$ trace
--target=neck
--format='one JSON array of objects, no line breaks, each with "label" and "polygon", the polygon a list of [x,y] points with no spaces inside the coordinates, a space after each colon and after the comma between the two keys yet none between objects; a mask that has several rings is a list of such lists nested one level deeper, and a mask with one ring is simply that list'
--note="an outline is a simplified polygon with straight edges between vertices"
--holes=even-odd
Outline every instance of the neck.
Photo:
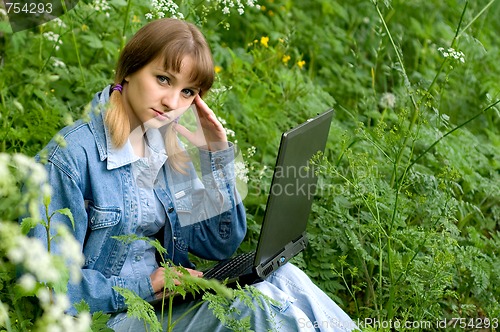
[{"label": "neck", "polygon": [[142,125],[137,127],[131,132],[129,136],[129,140],[131,144],[135,154],[139,157],[144,157],[145,153],[145,138],[144,136],[146,131]]}]

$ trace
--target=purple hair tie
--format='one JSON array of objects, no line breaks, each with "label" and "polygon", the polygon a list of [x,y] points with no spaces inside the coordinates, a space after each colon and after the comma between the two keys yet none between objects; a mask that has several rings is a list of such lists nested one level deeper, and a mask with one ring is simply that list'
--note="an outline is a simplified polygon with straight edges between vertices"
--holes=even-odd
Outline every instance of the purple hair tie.
[{"label": "purple hair tie", "polygon": [[121,84],[117,84],[111,89],[114,91],[116,90],[120,92],[120,93],[122,92],[122,88],[123,88]]}]

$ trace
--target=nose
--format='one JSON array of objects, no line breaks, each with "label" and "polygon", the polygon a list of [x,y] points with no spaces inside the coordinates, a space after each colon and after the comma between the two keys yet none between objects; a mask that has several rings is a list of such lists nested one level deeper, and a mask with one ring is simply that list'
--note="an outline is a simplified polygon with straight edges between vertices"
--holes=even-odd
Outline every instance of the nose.
[{"label": "nose", "polygon": [[179,108],[180,92],[175,89],[167,89],[163,95],[162,98],[161,102],[163,107],[165,107],[167,111],[174,110],[178,108]]}]

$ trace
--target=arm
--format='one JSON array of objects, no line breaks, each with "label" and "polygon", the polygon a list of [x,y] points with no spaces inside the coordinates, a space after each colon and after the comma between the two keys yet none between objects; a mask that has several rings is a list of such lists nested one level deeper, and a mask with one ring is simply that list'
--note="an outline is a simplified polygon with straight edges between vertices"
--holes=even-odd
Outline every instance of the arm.
[{"label": "arm", "polygon": [[[180,225],[183,229],[183,237],[188,239],[189,248],[192,253],[204,258],[219,260],[224,259],[233,254],[240,244],[246,234],[246,219],[245,210],[240,196],[237,191],[234,164],[235,159],[234,146],[227,141],[226,131],[214,113],[200,97],[196,96],[194,103],[196,107],[198,127],[196,131],[191,132],[181,125],[176,123],[175,130],[199,148],[201,167],[201,182],[192,165],[189,169],[190,185],[181,184],[173,182],[173,194]],[[182,198],[187,195],[191,196],[188,198]]]},{"label": "arm", "polygon": [[[240,196],[236,188],[236,180],[234,168],[234,148],[231,143],[229,149],[213,152],[205,150],[200,150],[201,170],[202,175],[201,179],[205,189],[203,197],[204,201],[210,201],[213,213],[206,215],[207,219],[193,226],[191,233],[190,243],[195,244],[191,247],[191,251],[198,256],[209,259],[219,260],[224,259],[232,255],[240,245],[246,233],[246,218],[245,209]],[[199,209],[196,202],[194,202],[194,210]]]},{"label": "arm", "polygon": [[[72,305],[83,300],[90,306],[91,311],[115,312],[125,309],[124,298],[112,287],[117,286],[129,289],[144,298],[152,297],[154,293],[149,276],[135,279],[125,279],[101,272],[96,266],[96,261],[105,259],[100,256],[109,255],[101,250],[112,241],[116,241],[114,249],[120,246],[119,242],[109,237],[117,234],[117,225],[121,218],[112,218],[113,222],[109,222],[110,211],[101,215],[97,212],[86,207],[84,193],[86,189],[81,177],[85,177],[85,172],[74,172],[67,161],[55,159],[45,165],[48,175],[49,182],[53,188],[53,194],[49,209],[49,213],[62,208],[69,208],[74,217],[75,225],[74,230],[69,219],[65,215],[55,214],[51,220],[51,232],[53,237],[58,224],[63,224],[72,231],[85,257],[85,263],[81,270],[82,274],[81,280],[78,284],[68,283],[68,295]],[[47,243],[45,229],[39,225],[32,231],[32,235]],[[106,233],[107,242],[98,243],[94,240],[92,244],[86,243],[90,238],[97,239],[101,238],[98,232]],[[58,246],[57,236],[51,243],[52,252],[56,254],[65,249]],[[107,217],[108,227],[102,227],[104,222],[100,223],[100,219],[104,220]],[[71,307],[69,314],[76,314],[75,309]],[[99,229],[93,230],[92,225],[100,225]],[[43,206],[41,205],[42,215],[45,215]]]}]

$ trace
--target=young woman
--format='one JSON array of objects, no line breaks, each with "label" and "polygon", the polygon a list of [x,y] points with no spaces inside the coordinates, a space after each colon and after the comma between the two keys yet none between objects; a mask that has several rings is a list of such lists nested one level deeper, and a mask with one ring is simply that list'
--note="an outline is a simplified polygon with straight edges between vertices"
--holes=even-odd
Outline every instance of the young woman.
[{"label": "young woman", "polygon": [[[233,145],[227,139],[224,128],[201,97],[210,89],[214,79],[214,67],[209,47],[200,31],[193,24],[173,19],[163,19],[147,24],[131,39],[122,52],[116,70],[114,84],[106,87],[93,98],[88,119],[79,121],[60,132],[66,143],[64,148],[52,140],[39,157],[45,164],[54,193],[49,210],[69,208],[74,216],[74,235],[80,243],[85,258],[81,283],[68,285],[68,294],[72,305],[84,300],[93,312],[100,311],[113,314],[108,324],[115,331],[144,331],[144,323],[127,316],[125,300],[113,287],[118,286],[131,290],[146,300],[153,300],[162,292],[164,271],[157,263],[154,248],[147,242],[139,240],[131,243],[117,240],[115,236],[132,235],[161,239],[167,251],[167,258],[184,267],[194,276],[203,276],[189,260],[188,252],[206,259],[221,260],[233,255],[246,234],[245,210],[235,186]],[[355,327],[350,318],[301,271],[290,264],[286,264],[266,280],[254,285],[264,294],[277,301],[254,310],[239,302],[234,303],[243,316],[250,316],[253,330],[261,331],[277,327],[284,331],[327,329],[349,330]],[[179,322],[176,327],[179,331],[216,331],[225,329],[204,303]],[[198,175],[179,142],[178,133],[199,148],[201,176]],[[193,104],[198,118],[198,130],[191,132],[176,121]],[[174,321],[197,302],[193,301],[175,305]],[[58,222],[73,229],[67,216],[57,215],[52,220],[52,230]],[[44,230],[40,226],[34,230],[34,235],[45,240]],[[70,314],[77,312],[72,306]]]}]

